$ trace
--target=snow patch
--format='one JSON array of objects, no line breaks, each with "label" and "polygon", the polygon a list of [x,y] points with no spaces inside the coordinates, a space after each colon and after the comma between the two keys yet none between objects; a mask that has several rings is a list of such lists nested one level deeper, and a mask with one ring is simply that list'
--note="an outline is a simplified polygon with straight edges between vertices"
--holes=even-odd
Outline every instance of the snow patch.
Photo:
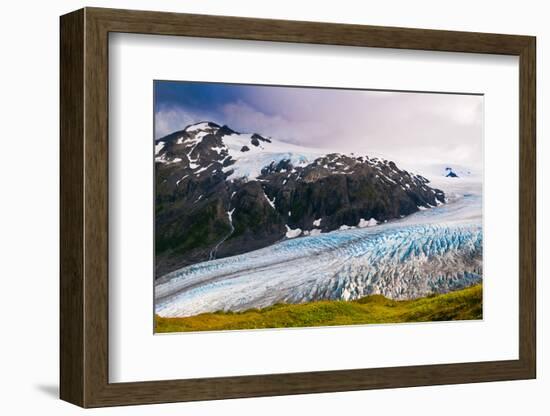
[{"label": "snow patch", "polygon": [[176,186],[178,186],[181,181],[182,181],[190,175],[185,175],[176,182]]},{"label": "snow patch", "polygon": [[163,148],[165,144],[165,143],[161,141],[162,142],[158,142],[155,146],[155,155],[159,154],[159,153]]},{"label": "snow patch", "polygon": [[287,225],[285,225],[286,229],[287,229],[286,236],[287,238],[291,239],[299,236],[302,232],[302,231],[300,228],[292,229]]},{"label": "snow patch", "polygon": [[344,230],[348,230],[356,228],[357,227],[351,226],[349,226],[344,224],[339,227],[339,230],[343,231]]},{"label": "snow patch", "polygon": [[191,125],[185,128],[185,131],[188,132],[192,132],[200,130],[208,129],[211,130],[215,130],[215,128],[210,126],[209,126],[208,122],[199,122],[199,123]]},{"label": "snow patch", "polygon": [[204,131],[200,131],[195,135],[195,139],[200,141],[206,136],[210,134],[210,132]]},{"label": "snow patch", "polygon": [[358,227],[361,228],[372,227],[377,225],[378,223],[378,221],[374,218],[370,218],[368,221],[362,218],[361,218],[358,224]]},{"label": "snow patch", "polygon": [[155,156],[155,161],[161,163],[165,164],[169,164],[178,163],[182,161],[182,159],[177,157],[171,160],[170,160],[166,158],[166,154],[163,154],[163,155],[156,157]]},{"label": "snow patch", "polygon": [[[265,143],[260,146],[250,146],[252,134],[241,134],[236,133],[223,136],[222,140],[228,151],[229,155],[236,162],[233,164],[222,169],[235,179],[257,179],[261,174],[261,170],[272,163],[276,164],[283,160],[289,160],[292,165],[297,166],[304,166],[310,163],[324,153],[322,149],[318,150],[282,142],[273,139],[271,143]],[[247,146],[250,150],[246,152],[241,152],[242,146]]]},{"label": "snow patch", "polygon": [[273,200],[270,200],[268,196],[267,196],[264,191],[264,196],[265,198],[273,209],[275,209],[275,202],[276,198],[274,196]]},{"label": "snow patch", "polygon": [[[196,175],[197,175],[205,171],[211,166],[213,165],[211,164],[209,165],[201,168],[195,172],[193,173]],[[196,166],[198,166],[197,164]],[[193,167],[192,169],[194,169]]]},{"label": "snow patch", "polygon": [[228,216],[230,222],[232,225],[232,217],[235,210],[235,208],[234,208],[231,210],[226,212]]},{"label": "snow patch", "polygon": [[228,149],[224,146],[220,146],[222,147],[212,147],[211,150],[212,150],[219,154],[225,150],[226,150]]}]

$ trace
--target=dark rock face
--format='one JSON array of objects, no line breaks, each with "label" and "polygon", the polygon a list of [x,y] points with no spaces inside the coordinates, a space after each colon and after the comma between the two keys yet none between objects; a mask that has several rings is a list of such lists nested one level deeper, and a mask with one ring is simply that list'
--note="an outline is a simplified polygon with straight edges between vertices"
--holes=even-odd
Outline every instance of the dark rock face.
[{"label": "dark rock face", "polygon": [[256,133],[254,133],[251,138],[253,143],[255,142],[253,141],[260,141],[268,143],[271,143],[271,140],[260,135]]},{"label": "dark rock face", "polygon": [[285,238],[289,229],[301,229],[303,233],[332,231],[344,226],[357,226],[363,220],[374,218],[380,222],[411,214],[423,207],[430,208],[446,201],[444,193],[428,186],[428,180],[400,169],[393,162],[374,158],[330,154],[316,158],[311,162],[294,166],[289,159],[274,160],[262,168],[260,176],[253,178],[239,178],[232,175],[237,160],[230,155],[226,136],[245,137],[248,141],[246,157],[252,157],[252,150],[268,149],[272,141],[257,134],[241,136],[226,126],[221,127],[212,122],[202,122],[157,140],[155,159],[155,230],[156,278],[184,266],[211,259],[239,254],[267,246]]},{"label": "dark rock face", "polygon": [[459,177],[453,170],[452,168],[448,167],[446,168],[445,169],[445,175],[446,177],[457,178]]},{"label": "dark rock face", "polygon": [[332,154],[318,159],[304,168],[297,168],[295,173],[290,175],[285,173],[290,167],[287,161],[282,161],[275,166],[271,165],[263,170],[260,179],[266,181],[264,187],[267,197],[276,199],[276,209],[282,216],[287,215],[290,228],[311,229],[313,221],[322,217],[322,226],[316,227],[324,231],[331,231],[343,226],[357,226],[361,219],[375,218],[379,222],[396,218],[416,212],[419,206],[428,207],[444,202],[444,195],[442,191],[433,189],[425,185],[428,181],[424,178],[398,170],[393,162],[385,163],[378,161],[372,163],[342,155]]}]

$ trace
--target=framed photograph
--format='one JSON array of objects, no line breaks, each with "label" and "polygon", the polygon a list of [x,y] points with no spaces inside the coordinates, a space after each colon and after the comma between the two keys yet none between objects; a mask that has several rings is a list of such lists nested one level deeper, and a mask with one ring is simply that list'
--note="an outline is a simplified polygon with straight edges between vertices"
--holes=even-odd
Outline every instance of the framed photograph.
[{"label": "framed photograph", "polygon": [[93,407],[524,379],[536,377],[535,288],[535,106],[535,37],[89,8],[61,16],[61,399],[85,407]]}]

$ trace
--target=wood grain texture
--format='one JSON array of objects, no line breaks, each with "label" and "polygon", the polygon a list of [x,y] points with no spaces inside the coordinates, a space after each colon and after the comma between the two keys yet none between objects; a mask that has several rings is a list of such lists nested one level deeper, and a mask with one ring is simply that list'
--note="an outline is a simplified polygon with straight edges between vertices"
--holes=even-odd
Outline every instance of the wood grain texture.
[{"label": "wood grain texture", "polygon": [[408,49],[516,55],[529,43],[530,37],[525,36],[434,30],[342,24],[249,18],[142,11],[128,11],[112,9],[86,8],[87,12],[103,25],[104,29],[113,32],[136,33],[198,37],[304,43]]},{"label": "wood grain texture", "polygon": [[[350,25],[105,9],[87,8],[62,17],[61,24],[61,398],[81,406],[89,407],[313,393],[534,378],[536,373],[535,294],[535,158],[535,38],[523,36]],[[515,55],[520,57],[520,190],[520,268],[519,273],[520,297],[519,360],[351,370],[127,383],[109,383],[108,378],[108,38],[108,32],[116,32],[303,43]]]},{"label": "wood grain texture", "polygon": [[83,76],[84,62],[84,11],[78,11],[61,19],[60,26],[60,160],[60,337],[60,398],[79,405],[84,405],[83,379],[85,371],[83,358],[84,338],[83,325],[84,321],[83,306],[84,302],[83,273],[84,234],[83,223],[83,198],[84,194],[83,179],[84,160],[83,155],[84,121],[83,106],[84,80]]},{"label": "wood grain texture", "polygon": [[85,249],[84,261],[85,315],[84,330],[86,335],[85,354],[86,371],[85,376],[85,406],[97,401],[108,379],[108,212],[108,32],[102,29],[98,20],[86,13],[85,51],[84,56],[87,64],[84,69],[85,89],[84,97],[85,101],[84,156],[85,163],[84,184],[86,190],[84,198],[84,211]]},{"label": "wood grain texture", "polygon": [[519,267],[520,288],[519,293],[520,317],[519,315],[520,359],[528,369],[532,378],[536,378],[536,41],[533,37],[528,45],[523,49],[520,55],[520,100],[519,107],[520,121],[519,142],[520,169],[519,192],[520,198],[519,217],[519,236],[520,240]]}]

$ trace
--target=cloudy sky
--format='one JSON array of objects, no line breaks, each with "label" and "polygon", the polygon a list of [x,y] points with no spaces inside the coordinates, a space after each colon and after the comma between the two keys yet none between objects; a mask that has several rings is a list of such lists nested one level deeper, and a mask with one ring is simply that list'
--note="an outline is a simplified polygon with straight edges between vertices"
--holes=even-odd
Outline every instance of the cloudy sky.
[{"label": "cloudy sky", "polygon": [[387,158],[409,162],[460,164],[474,169],[481,167],[483,131],[483,96],[474,95],[444,94],[268,86],[232,84],[155,81],[155,138],[159,138],[199,121],[209,120],[221,125],[225,124],[239,132],[255,132],[292,143],[329,149],[334,151],[381,155]]}]

